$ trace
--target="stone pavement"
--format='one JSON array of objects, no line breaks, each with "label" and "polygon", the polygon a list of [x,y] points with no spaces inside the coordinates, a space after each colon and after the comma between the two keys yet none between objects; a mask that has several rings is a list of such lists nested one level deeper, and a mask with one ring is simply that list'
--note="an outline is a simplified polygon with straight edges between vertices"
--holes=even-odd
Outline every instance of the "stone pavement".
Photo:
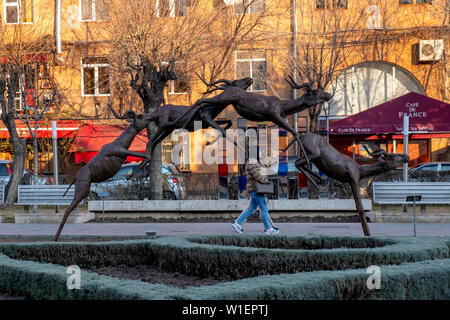
[{"label": "stone pavement", "polygon": [[[212,234],[234,234],[235,232],[230,223],[87,223],[85,224],[68,224],[67,223],[61,235],[76,236],[144,236],[146,231],[156,231],[158,235]],[[312,234],[348,236],[363,236],[363,232],[359,223],[276,223],[280,230],[282,235],[303,235]],[[0,238],[3,236],[44,236],[55,235],[59,224],[25,224],[3,223],[0,226]],[[370,223],[369,226],[373,236],[413,236],[413,223]],[[417,236],[450,236],[450,223],[426,223],[422,224],[417,224]],[[263,233],[263,226],[261,222],[244,224],[244,232],[254,234]]]}]

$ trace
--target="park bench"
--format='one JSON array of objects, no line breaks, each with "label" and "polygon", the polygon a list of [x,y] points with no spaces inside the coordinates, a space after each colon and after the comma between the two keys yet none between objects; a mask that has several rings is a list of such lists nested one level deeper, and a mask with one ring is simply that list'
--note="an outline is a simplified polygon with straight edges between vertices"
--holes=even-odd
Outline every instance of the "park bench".
[{"label": "park bench", "polygon": [[373,182],[373,202],[382,205],[381,211],[386,213],[386,204],[406,204],[411,202],[407,201],[407,196],[421,196],[421,200],[416,203],[420,204],[422,213],[426,213],[426,204],[450,204],[450,182],[406,182],[408,183],[400,182]]},{"label": "park bench", "polygon": [[65,196],[63,196],[69,186],[70,185],[19,185],[18,190],[18,200],[16,205],[24,205],[24,210],[27,214],[30,205],[69,205],[74,197],[75,187],[73,186],[68,190]]},{"label": "park bench", "polygon": [[5,184],[1,184],[0,187],[0,205],[4,204],[5,196]]}]

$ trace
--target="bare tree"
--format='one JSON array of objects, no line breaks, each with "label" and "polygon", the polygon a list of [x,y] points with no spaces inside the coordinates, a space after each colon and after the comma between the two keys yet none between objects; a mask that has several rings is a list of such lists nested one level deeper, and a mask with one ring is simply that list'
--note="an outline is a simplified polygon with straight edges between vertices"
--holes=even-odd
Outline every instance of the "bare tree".
[{"label": "bare tree", "polygon": [[[30,114],[31,110],[37,110],[36,107],[42,102],[43,96],[37,94],[37,74],[46,71],[49,54],[52,50],[51,27],[43,21],[28,26],[23,23],[33,21],[33,15],[22,6],[18,6],[16,11],[11,11],[4,19],[11,24],[2,25],[0,40],[0,53],[2,61],[0,68],[0,90],[1,118],[9,133],[11,140],[14,154],[12,175],[6,188],[7,195],[4,205],[12,205],[15,201],[17,194],[17,188],[21,180],[24,171],[26,155],[26,139],[21,139],[18,133],[15,120],[20,117],[27,123],[32,135],[36,137],[37,122],[35,122],[35,130],[31,129]],[[37,144],[35,140],[35,170],[37,175]],[[17,15],[12,14],[17,11]]]},{"label": "bare tree", "polygon": [[[363,36],[359,29],[364,11],[354,11],[350,14],[344,10],[337,8],[339,1],[333,1],[334,7],[330,7],[331,1],[301,1],[297,7],[298,14],[297,51],[294,55],[292,49],[286,61],[288,66],[292,66],[292,72],[298,76],[302,82],[308,82],[311,86],[320,90],[326,89],[334,96],[334,90],[329,88],[336,76],[346,67],[349,62],[349,58],[358,46],[356,45]],[[309,109],[309,131],[315,133],[318,131],[318,119],[324,108],[323,103]],[[317,7],[321,3],[329,3],[318,10]]]},{"label": "bare tree", "polygon": [[[229,72],[232,70],[231,65],[234,60],[234,54],[238,49],[245,50],[261,48],[279,39],[279,33],[272,22],[281,17],[289,11],[281,8],[275,3],[261,0],[238,0],[229,2],[221,0],[214,0],[213,2],[216,11],[220,13],[216,18],[214,24],[210,26],[209,31],[210,42],[208,50],[204,51],[202,55],[194,57],[198,71],[202,78],[207,80],[206,82],[211,83],[220,78],[230,75],[234,78],[234,73]],[[228,5],[225,3],[233,3]]]}]

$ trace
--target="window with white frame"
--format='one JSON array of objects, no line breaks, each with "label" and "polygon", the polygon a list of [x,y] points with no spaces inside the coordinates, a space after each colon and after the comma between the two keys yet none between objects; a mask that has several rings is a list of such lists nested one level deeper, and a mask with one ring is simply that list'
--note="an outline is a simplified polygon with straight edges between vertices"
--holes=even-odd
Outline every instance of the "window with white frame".
[{"label": "window with white frame", "polygon": [[246,77],[249,77],[253,79],[253,85],[247,90],[252,91],[267,91],[267,75],[266,54],[265,50],[258,50],[256,51],[236,51],[235,62],[236,78],[239,79]]},{"label": "window with white frame", "polygon": [[109,20],[109,0],[80,0],[80,4],[81,18],[82,21],[100,21]]},{"label": "window with white frame", "polygon": [[82,92],[84,96],[95,96],[110,95],[110,65],[106,57],[86,57],[82,59]]},{"label": "window with white frame", "polygon": [[4,12],[5,22],[8,24],[29,23],[33,23],[33,0],[4,0]]},{"label": "window with white frame", "polygon": [[189,79],[187,75],[184,71],[186,67],[185,63],[181,62],[177,62],[175,65],[175,71],[177,76],[177,80],[170,80],[168,83],[168,93],[171,94],[187,94],[189,89]]},{"label": "window with white frame", "polygon": [[175,17],[186,16],[186,14],[187,0],[156,0],[156,10],[157,8],[156,15],[159,17]]},{"label": "window with white frame", "polygon": [[188,78],[186,77],[180,77],[179,79],[175,80],[170,80],[169,87],[169,94],[184,94],[188,93],[189,85]]},{"label": "window with white frame", "polygon": [[234,12],[237,14],[242,14],[246,13],[249,14],[256,13],[260,13],[264,12],[265,8],[265,0],[236,0],[235,4],[234,5]]}]

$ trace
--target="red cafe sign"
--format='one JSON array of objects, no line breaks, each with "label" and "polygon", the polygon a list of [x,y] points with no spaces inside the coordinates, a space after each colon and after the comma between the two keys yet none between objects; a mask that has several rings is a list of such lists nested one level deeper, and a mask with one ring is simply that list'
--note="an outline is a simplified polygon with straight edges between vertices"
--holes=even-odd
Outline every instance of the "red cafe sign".
[{"label": "red cafe sign", "polygon": [[413,92],[407,94],[349,117],[334,122],[330,124],[330,134],[340,135],[349,134],[368,134],[391,133],[399,133],[403,131],[403,116],[409,116],[410,120],[410,131],[450,132],[450,104]]}]

